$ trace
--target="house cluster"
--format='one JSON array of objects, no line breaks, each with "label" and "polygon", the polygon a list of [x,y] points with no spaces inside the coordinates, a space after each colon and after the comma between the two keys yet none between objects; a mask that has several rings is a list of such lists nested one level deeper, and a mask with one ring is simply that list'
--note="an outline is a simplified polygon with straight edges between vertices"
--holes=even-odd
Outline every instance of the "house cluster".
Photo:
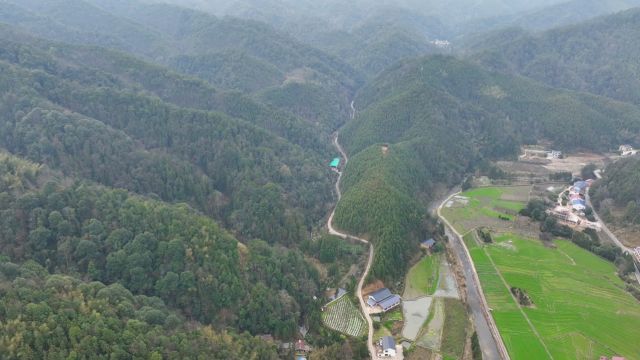
[{"label": "house cluster", "polygon": [[444,49],[448,48],[452,45],[451,44],[448,40],[443,40],[438,39],[430,41],[431,44],[439,48]]},{"label": "house cluster", "polygon": [[573,210],[577,212],[583,212],[586,208],[586,202],[585,198],[587,189],[590,185],[590,183],[586,181],[576,181],[569,191],[569,200]]},{"label": "house cluster", "polygon": [[629,156],[638,154],[640,151],[639,149],[634,149],[633,146],[626,144],[625,145],[621,145],[619,148],[619,153],[620,151],[621,156]]},{"label": "house cluster", "polygon": [[587,207],[586,200],[586,193],[594,180],[581,181],[583,180],[578,180],[567,190],[563,193],[567,194],[567,201],[566,206],[559,198],[557,206],[553,209],[547,211],[548,214],[570,225],[574,225],[593,229],[597,231],[601,230],[600,223],[589,221],[584,214]]},{"label": "house cluster", "polygon": [[547,153],[547,158],[552,159],[561,159],[563,158],[563,154],[562,151],[556,150],[552,150],[548,152]]},{"label": "house cluster", "polygon": [[384,336],[379,340],[378,345],[379,346],[378,353],[378,357],[395,357],[397,354],[396,348],[396,344],[394,338],[390,336]]},{"label": "house cluster", "polygon": [[557,159],[562,159],[564,155],[562,151],[556,150],[547,150],[541,146],[532,146],[523,148],[523,154],[519,157],[524,158],[536,158]]},{"label": "house cluster", "polygon": [[399,295],[391,293],[390,289],[383,288],[369,294],[367,302],[370,308],[375,309],[381,309],[384,313],[396,307],[401,304],[401,298]]}]

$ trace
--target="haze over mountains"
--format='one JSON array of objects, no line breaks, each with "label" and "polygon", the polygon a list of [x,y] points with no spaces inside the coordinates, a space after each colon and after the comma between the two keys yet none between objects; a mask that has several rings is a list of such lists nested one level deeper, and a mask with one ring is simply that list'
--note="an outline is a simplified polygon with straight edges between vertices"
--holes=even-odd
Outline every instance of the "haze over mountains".
[{"label": "haze over mountains", "polygon": [[[0,0],[0,295],[0,333],[18,335],[0,339],[0,352],[14,358],[25,354],[70,357],[80,354],[118,354],[119,358],[290,358],[275,344],[295,341],[304,331],[317,359],[367,359],[367,341],[342,335],[321,325],[325,289],[343,286],[354,292],[366,250],[326,235],[325,222],[335,203],[334,174],[326,165],[337,154],[331,142],[335,133],[350,158],[341,182],[343,197],[335,209],[335,227],[370,240],[376,250],[368,280],[400,285],[419,243],[437,227],[425,210],[438,189],[458,185],[471,173],[490,171],[492,160],[516,158],[521,145],[548,142],[560,150],[605,152],[623,143],[640,144],[640,13],[638,0],[576,1],[418,1],[170,0]],[[605,193],[620,205],[627,194],[640,200],[623,179],[626,169],[617,169],[608,182],[625,184],[621,194]]]}]

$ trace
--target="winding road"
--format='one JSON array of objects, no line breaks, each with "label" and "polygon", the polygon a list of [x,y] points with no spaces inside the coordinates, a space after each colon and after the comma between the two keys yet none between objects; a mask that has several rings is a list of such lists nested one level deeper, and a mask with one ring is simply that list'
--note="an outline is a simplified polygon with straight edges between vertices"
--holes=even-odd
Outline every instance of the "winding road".
[{"label": "winding road", "polygon": [[[601,229],[616,246],[619,247],[624,254],[633,254],[633,249],[624,245],[617,237],[607,226],[605,222],[599,216],[590,200],[589,191],[586,191],[586,197],[587,205],[593,210],[592,213],[597,222],[601,225]],[[635,276],[637,281],[640,285],[640,271],[637,266],[634,260]],[[601,170],[597,170],[593,172],[598,176],[601,172]],[[601,178],[601,174],[600,176],[597,178]]]},{"label": "winding road", "polygon": [[[328,232],[333,235],[349,240],[355,240],[368,245],[369,251],[369,255],[366,266],[358,283],[356,294],[359,300],[361,310],[367,322],[368,328],[368,337],[367,344],[371,359],[377,359],[376,350],[373,344],[373,332],[374,332],[372,319],[367,310],[367,306],[362,295],[362,290],[366,278],[370,270],[374,255],[374,249],[372,244],[367,240],[341,232],[335,229],[332,224],[338,202],[341,200],[342,193],[341,195],[340,185],[343,172],[340,171],[335,185],[337,196],[337,200],[336,205],[333,209],[328,219],[327,224]],[[333,144],[339,152],[344,160],[343,170],[348,161],[348,156],[338,141],[339,131],[334,134]],[[355,118],[355,112],[354,103],[352,100],[351,105],[351,119]]]},{"label": "winding road", "polygon": [[458,258],[462,266],[467,290],[467,302],[470,309],[477,334],[480,346],[484,359],[491,360],[509,360],[510,358],[496,325],[489,311],[489,307],[483,294],[481,284],[470,255],[460,233],[458,233],[448,220],[441,215],[441,211],[443,207],[451,198],[460,192],[456,192],[447,197],[438,207],[436,211],[438,216],[444,224],[445,234],[450,240],[449,243],[452,249]]}]

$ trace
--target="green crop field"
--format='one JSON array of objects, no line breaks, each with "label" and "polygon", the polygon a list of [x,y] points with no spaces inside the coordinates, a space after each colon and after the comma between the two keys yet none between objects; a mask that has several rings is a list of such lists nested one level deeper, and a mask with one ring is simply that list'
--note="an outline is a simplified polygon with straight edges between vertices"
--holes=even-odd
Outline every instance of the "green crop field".
[{"label": "green crop field", "polygon": [[[495,244],[469,249],[480,277],[484,292],[498,327],[512,358],[517,359],[549,359],[544,344],[555,360],[566,359],[593,359],[603,355],[619,354],[631,359],[640,355],[640,344],[637,340],[640,335],[640,303],[624,290],[624,284],[616,275],[614,265],[566,241],[556,241],[557,249],[544,247],[538,240],[524,239],[514,235],[504,234],[494,238]],[[532,329],[500,277],[500,272],[509,286],[525,289],[535,306],[522,308],[532,324]],[[534,329],[539,333],[540,339],[536,336]]]},{"label": "green crop field", "polygon": [[444,299],[445,303],[445,321],[442,336],[441,353],[444,354],[444,358],[461,359],[464,351],[466,336],[466,332],[469,321],[465,306],[460,300],[447,298],[449,299]]},{"label": "green crop field", "polygon": [[422,296],[431,295],[435,292],[438,284],[440,263],[441,259],[439,255],[435,254],[433,255],[424,257],[410,269],[406,277],[406,283],[403,298],[406,299],[414,299]]},{"label": "green crop field", "polygon": [[460,194],[460,195],[469,199],[467,205],[454,200],[452,207],[443,207],[442,213],[460,233],[465,233],[476,227],[486,224],[498,224],[501,222],[509,222],[514,219],[514,215],[520,210],[525,207],[530,187],[528,186],[517,186],[513,187],[486,187],[473,189]]},{"label": "green crop field", "polygon": [[[443,209],[443,214],[460,232],[467,233],[463,239],[469,249],[482,284],[483,290],[508,351],[513,359],[597,359],[601,355],[622,355],[629,359],[639,358],[640,342],[636,340],[640,335],[640,303],[624,290],[625,286],[616,274],[616,269],[613,264],[567,241],[556,240],[556,248],[546,247],[539,241],[511,234],[505,220],[496,220],[497,215],[505,215],[524,207],[528,192],[527,187],[489,187],[469,190],[461,195],[469,198],[468,204],[455,203],[452,207]],[[494,236],[494,244],[479,245],[469,231],[480,226],[487,226],[495,230],[501,230],[502,234]],[[533,306],[520,308],[510,292],[509,287],[517,287],[525,290],[533,302]]]},{"label": "green crop field", "polygon": [[366,323],[363,316],[351,301],[346,295],[328,305],[322,315],[323,322],[328,327],[334,330],[356,337],[363,335],[366,330]]}]

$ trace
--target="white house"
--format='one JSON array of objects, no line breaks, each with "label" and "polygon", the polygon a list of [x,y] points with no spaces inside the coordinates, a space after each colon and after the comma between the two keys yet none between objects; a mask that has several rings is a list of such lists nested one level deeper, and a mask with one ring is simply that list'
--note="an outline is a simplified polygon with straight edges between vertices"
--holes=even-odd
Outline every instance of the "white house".
[{"label": "white house", "polygon": [[564,156],[563,155],[562,151],[554,150],[551,151],[547,153],[547,157],[553,159],[560,159]]},{"label": "white house", "polygon": [[619,150],[622,156],[629,156],[637,154],[639,151],[638,149],[634,149],[631,145],[621,145],[619,148]]},{"label": "white house", "polygon": [[382,353],[381,356],[386,357],[395,357],[396,355],[396,347],[395,340],[390,336],[384,336],[380,341],[380,345],[382,349]]}]

